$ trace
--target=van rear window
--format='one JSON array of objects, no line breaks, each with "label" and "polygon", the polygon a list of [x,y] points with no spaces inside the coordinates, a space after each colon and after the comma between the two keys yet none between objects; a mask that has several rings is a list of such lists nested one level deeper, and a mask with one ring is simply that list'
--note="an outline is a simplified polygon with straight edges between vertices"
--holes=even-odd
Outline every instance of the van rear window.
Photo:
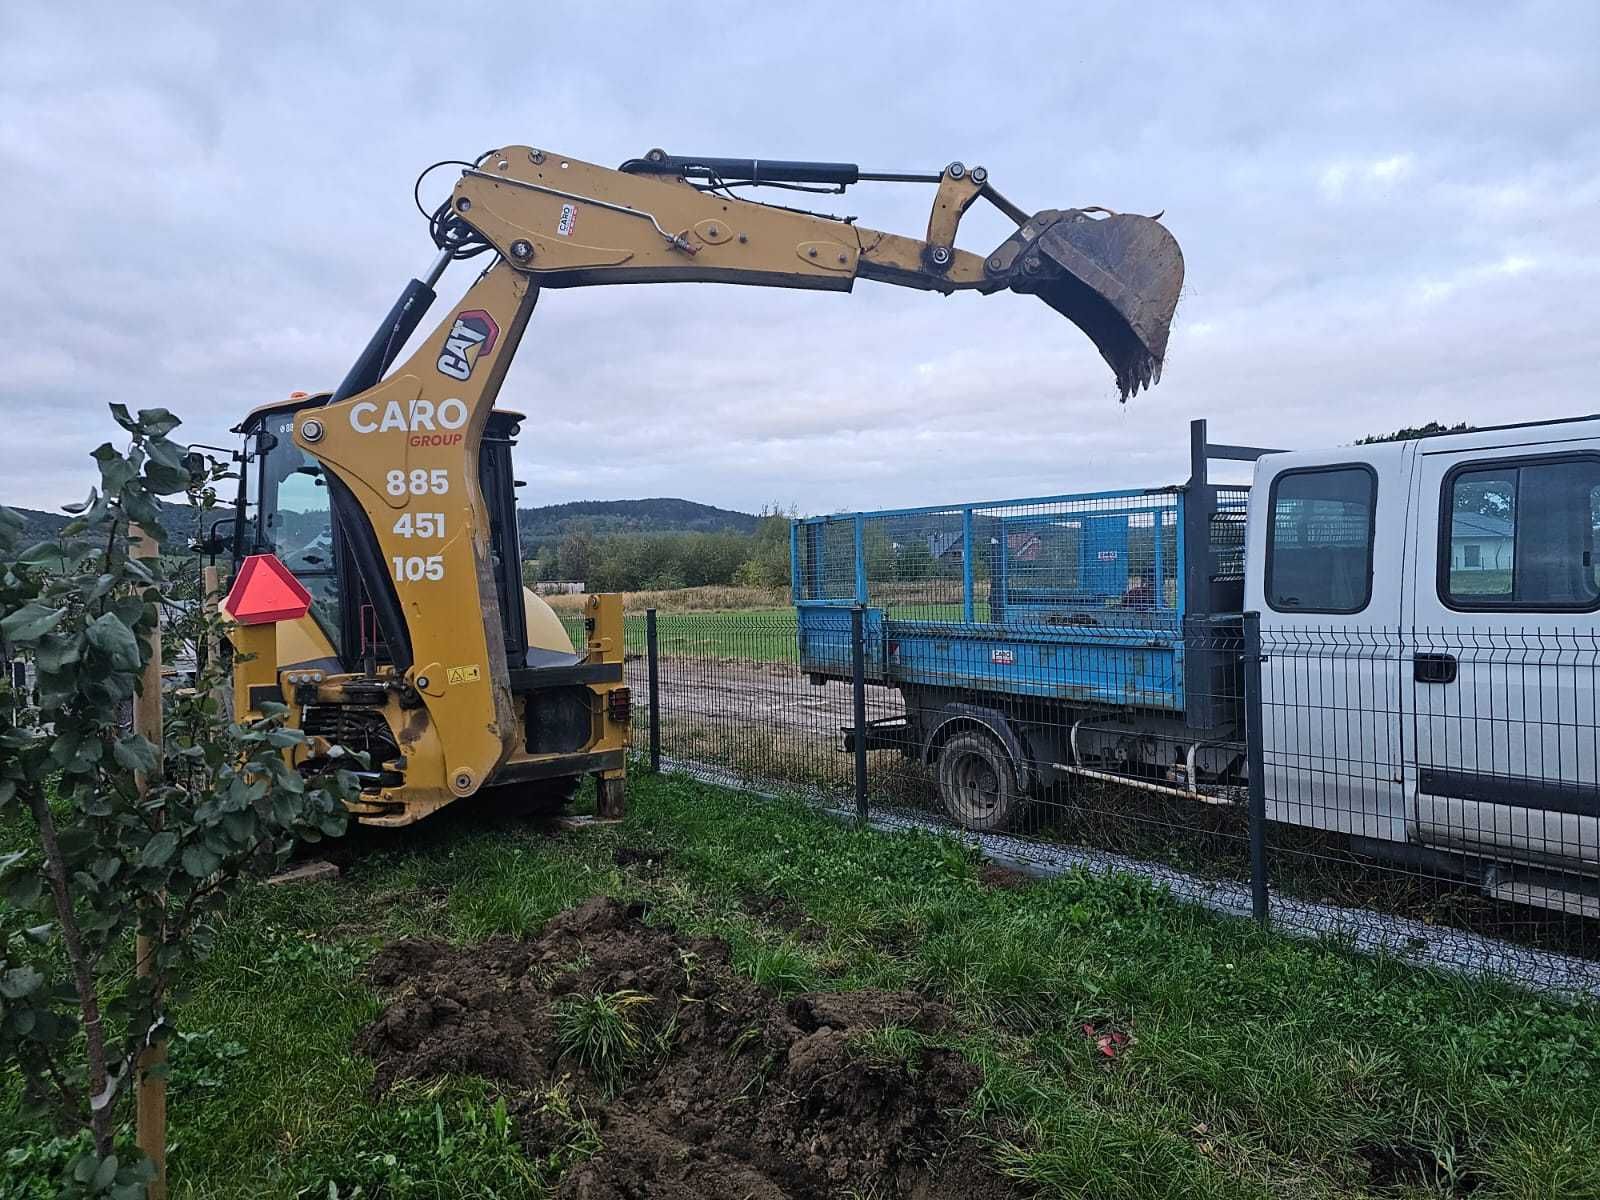
[{"label": "van rear window", "polygon": [[1600,578],[1595,561],[1595,531],[1600,522],[1600,458],[1587,454],[1464,465],[1451,472],[1444,481],[1442,534],[1439,552],[1441,599],[1452,608],[1470,610],[1505,609],[1532,611],[1570,610],[1587,611],[1600,607]]},{"label": "van rear window", "polygon": [[1364,464],[1284,471],[1272,483],[1265,572],[1265,593],[1268,606],[1279,612],[1356,613],[1366,608],[1371,596],[1374,519],[1377,482],[1375,473]]}]

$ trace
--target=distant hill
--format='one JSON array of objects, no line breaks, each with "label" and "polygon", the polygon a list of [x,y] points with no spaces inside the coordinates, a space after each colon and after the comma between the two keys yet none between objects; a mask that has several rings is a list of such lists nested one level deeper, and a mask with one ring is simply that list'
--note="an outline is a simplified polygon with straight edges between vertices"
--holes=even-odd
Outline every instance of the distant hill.
[{"label": "distant hill", "polygon": [[[72,519],[71,515],[60,512],[46,512],[7,505],[24,519],[23,544],[51,538]],[[193,533],[195,525],[194,511],[186,504],[163,504],[163,523],[170,534],[182,541]],[[231,514],[232,509],[219,507],[210,515],[209,520],[214,520]]]},{"label": "distant hill", "polygon": [[[650,498],[614,501],[580,501],[518,510],[519,526],[525,552],[530,552],[542,544],[557,541],[567,532],[581,527],[595,533],[634,532],[724,532],[753,533],[758,525],[758,516],[677,498]],[[70,520],[69,515],[15,507],[26,523],[26,538],[37,541],[51,536]],[[185,537],[191,532],[192,518],[186,505],[165,505],[169,531]],[[229,515],[232,509],[219,506],[210,519],[214,520]]]},{"label": "distant hill", "polygon": [[519,527],[525,547],[557,539],[571,530],[584,528],[594,533],[639,532],[733,532],[749,534],[756,530],[760,518],[752,514],[720,508],[679,498],[650,498],[635,500],[603,501],[580,501],[519,510]]}]

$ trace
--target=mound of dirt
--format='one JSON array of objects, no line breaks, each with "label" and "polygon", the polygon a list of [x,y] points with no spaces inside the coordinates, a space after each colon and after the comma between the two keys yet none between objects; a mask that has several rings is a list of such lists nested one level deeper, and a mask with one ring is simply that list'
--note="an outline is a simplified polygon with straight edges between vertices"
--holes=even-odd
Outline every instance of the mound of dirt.
[{"label": "mound of dirt", "polygon": [[[369,980],[395,998],[359,1037],[358,1046],[376,1061],[379,1091],[402,1079],[468,1072],[504,1082],[517,1101],[518,1124],[532,1156],[556,1155],[577,1121],[589,1122],[602,1147],[565,1173],[556,1195],[582,1200],[652,1197],[661,1200],[815,1200],[848,1194],[939,1200],[985,1200],[1014,1194],[987,1166],[959,1111],[981,1079],[980,1070],[952,1051],[917,1044],[904,1055],[863,1046],[858,1034],[893,1027],[935,1032],[949,1023],[949,1010],[916,994],[874,990],[801,996],[786,1002],[733,972],[727,944],[643,924],[643,910],[602,896],[557,915],[534,940],[499,938],[465,949],[425,940],[401,940],[382,951],[370,968]],[[616,1076],[596,1077],[576,1053],[563,1055],[557,1018],[579,999],[623,994],[641,1048]]]}]

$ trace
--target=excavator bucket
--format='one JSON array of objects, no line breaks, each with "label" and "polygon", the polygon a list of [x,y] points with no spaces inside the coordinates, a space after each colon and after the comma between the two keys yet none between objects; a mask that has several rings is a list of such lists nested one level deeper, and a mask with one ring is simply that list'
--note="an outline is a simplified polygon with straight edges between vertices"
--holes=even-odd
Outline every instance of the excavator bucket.
[{"label": "excavator bucket", "polygon": [[1009,261],[1009,285],[1014,291],[1038,296],[1087,333],[1113,371],[1123,400],[1159,381],[1171,324],[1183,282],[1183,257],[1175,238],[1154,218],[1092,209],[1039,212],[991,258],[991,266]]}]

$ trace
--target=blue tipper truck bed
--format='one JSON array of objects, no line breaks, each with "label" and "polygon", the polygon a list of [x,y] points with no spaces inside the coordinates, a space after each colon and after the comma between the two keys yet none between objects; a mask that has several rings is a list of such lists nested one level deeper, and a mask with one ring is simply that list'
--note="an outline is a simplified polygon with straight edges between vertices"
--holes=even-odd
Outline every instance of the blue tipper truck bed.
[{"label": "blue tipper truck bed", "polygon": [[852,608],[863,609],[865,680],[901,691],[906,714],[871,723],[868,748],[894,748],[937,766],[952,736],[963,730],[991,743],[991,770],[1006,770],[1017,794],[1002,813],[957,811],[941,766],[941,790],[954,815],[975,828],[1007,824],[1020,803],[1077,766],[1166,779],[1197,787],[1194,746],[1228,740],[1238,714],[1238,638],[1247,489],[1207,484],[1203,424],[1198,424],[1194,470],[1187,485],[832,515],[795,521],[790,534],[800,668],[816,683],[852,679]]}]

